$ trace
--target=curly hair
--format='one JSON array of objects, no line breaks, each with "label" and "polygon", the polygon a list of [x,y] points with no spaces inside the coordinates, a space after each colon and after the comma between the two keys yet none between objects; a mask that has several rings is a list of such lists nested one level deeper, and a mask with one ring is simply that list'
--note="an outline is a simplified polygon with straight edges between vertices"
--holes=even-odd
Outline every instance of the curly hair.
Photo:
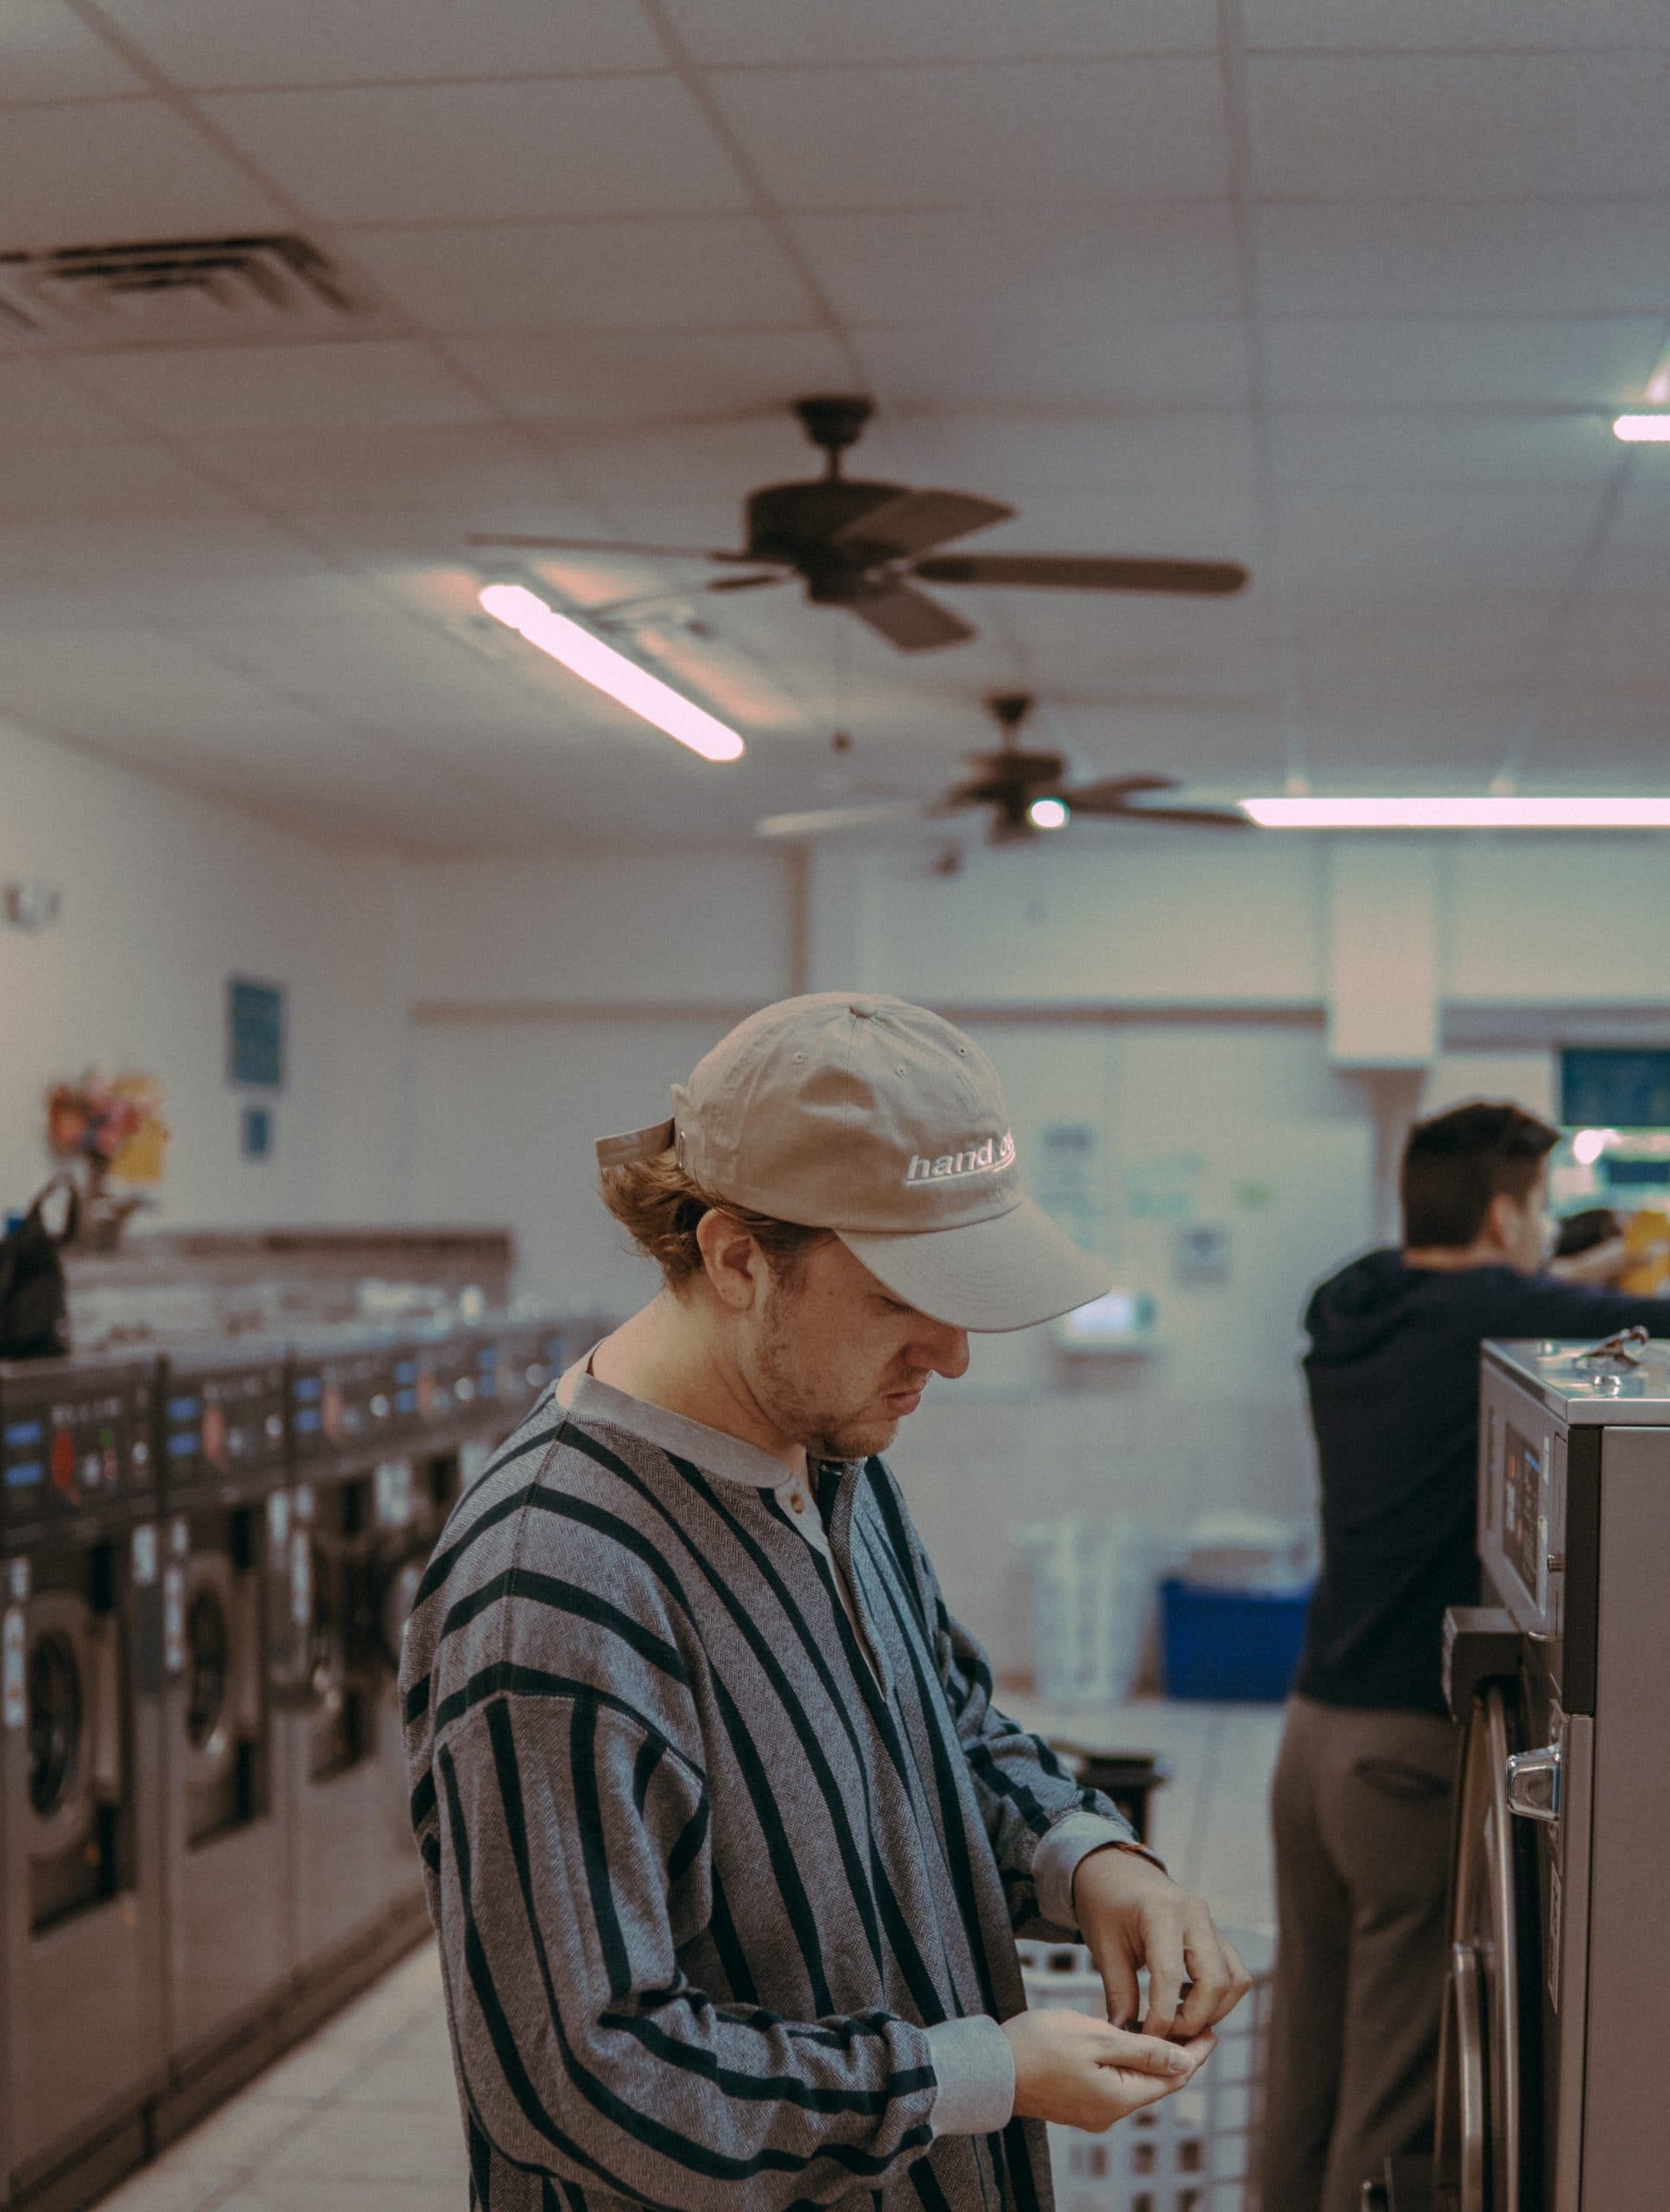
[{"label": "curly hair", "polygon": [[696,1234],[699,1222],[709,1211],[719,1211],[746,1231],[762,1251],[774,1281],[792,1283],[808,1251],[833,1234],[830,1230],[784,1222],[710,1195],[686,1175],[671,1148],[652,1157],[603,1170],[600,1176],[601,1195],[610,1215],[626,1230],[637,1249],[657,1262],[669,1287],[677,1293],[702,1276],[705,1268]]}]

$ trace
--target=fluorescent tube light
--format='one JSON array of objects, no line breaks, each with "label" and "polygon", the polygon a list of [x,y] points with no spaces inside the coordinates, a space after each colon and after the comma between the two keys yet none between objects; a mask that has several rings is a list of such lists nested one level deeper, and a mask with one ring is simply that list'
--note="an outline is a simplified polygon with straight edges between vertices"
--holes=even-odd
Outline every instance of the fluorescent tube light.
[{"label": "fluorescent tube light", "polygon": [[1068,807],[1059,799],[1047,797],[1036,799],[1028,809],[1029,816],[1034,826],[1042,830],[1056,830],[1065,827],[1070,817]]},{"label": "fluorescent tube light", "polygon": [[1254,823],[1271,828],[1419,830],[1660,830],[1670,828],[1670,797],[1522,796],[1487,794],[1459,797],[1327,797],[1309,795],[1244,798],[1238,803]]},{"label": "fluorescent tube light", "polygon": [[519,585],[495,583],[480,589],[479,601],[484,610],[545,654],[706,760],[718,763],[736,760],[745,753],[744,741],[739,734],[568,617],[550,607],[537,593]]},{"label": "fluorescent tube light", "polygon": [[1670,442],[1670,411],[1654,414],[1627,413],[1616,417],[1612,426],[1615,436],[1626,442]]}]

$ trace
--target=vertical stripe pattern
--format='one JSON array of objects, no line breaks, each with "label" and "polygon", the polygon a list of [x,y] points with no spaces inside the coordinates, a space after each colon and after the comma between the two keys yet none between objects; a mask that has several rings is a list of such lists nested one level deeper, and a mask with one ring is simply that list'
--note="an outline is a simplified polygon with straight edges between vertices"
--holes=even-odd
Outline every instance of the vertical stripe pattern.
[{"label": "vertical stripe pattern", "polygon": [[1020,2121],[987,2139],[932,2133],[937,2084],[928,2030],[970,2013],[1007,2018],[1025,2004],[1013,1936],[1044,1931],[1033,1871],[1038,1844],[1059,1819],[1083,1808],[1116,1817],[997,1710],[984,1655],[949,1615],[891,1473],[879,1459],[814,1471],[835,1562],[854,1603],[850,1615],[831,1569],[773,1498],[582,1404],[566,1419],[548,1398],[460,1503],[441,1538],[411,1620],[402,1678],[415,1829],[441,1954],[475,2204],[495,2212],[791,2212],[862,2196],[880,2212],[1050,2212],[1042,2131]]}]

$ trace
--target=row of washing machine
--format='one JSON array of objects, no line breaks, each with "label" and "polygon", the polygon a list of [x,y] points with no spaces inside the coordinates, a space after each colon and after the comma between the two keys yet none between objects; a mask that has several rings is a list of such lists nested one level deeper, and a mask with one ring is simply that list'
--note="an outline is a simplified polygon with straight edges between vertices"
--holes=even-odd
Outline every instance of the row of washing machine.
[{"label": "row of washing machine", "polygon": [[396,1681],[406,1613],[447,1512],[498,1438],[519,1423],[583,1332],[571,1324],[519,1322],[410,1337],[341,1332],[284,1345],[198,1344],[143,1360],[88,1357],[0,1368],[0,2207],[64,2212],[91,2199],[352,1994],[409,1943],[424,1925],[419,1864],[411,1841]]}]

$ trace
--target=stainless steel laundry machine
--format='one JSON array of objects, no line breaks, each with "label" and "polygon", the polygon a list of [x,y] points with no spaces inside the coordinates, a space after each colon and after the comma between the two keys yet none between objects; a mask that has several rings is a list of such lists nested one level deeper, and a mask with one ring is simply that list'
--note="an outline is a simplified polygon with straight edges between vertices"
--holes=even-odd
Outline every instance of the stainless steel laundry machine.
[{"label": "stainless steel laundry machine", "polygon": [[1451,1881],[1452,1944],[1440,2059],[1437,2199],[1465,2212],[1630,2212],[1670,2201],[1670,2103],[1662,2083],[1670,2040],[1670,1345],[1632,1335],[1598,1348],[1529,1343],[1484,1348],[1480,1429],[1479,1542],[1489,1604],[1445,1618],[1446,1675],[1453,1712],[1464,1723]]},{"label": "stainless steel laundry machine", "polygon": [[162,1486],[164,1602],[163,1812],[167,1917],[167,2037],[171,2083],[162,2133],[171,2133],[272,2053],[294,1961],[286,1853],[291,1777],[282,1753],[278,1706],[297,1672],[290,1598],[285,1355],[283,1345],[220,1344],[167,1351],[158,1372],[156,1456]]},{"label": "stainless steel laundry machine", "polygon": [[73,1359],[0,1367],[0,2203],[82,2204],[144,2154],[144,2107],[162,2083],[164,2064],[160,1777],[162,1633],[152,1409],[153,1363]]},{"label": "stainless steel laundry machine", "polygon": [[302,1664],[279,1715],[289,1790],[289,1856],[299,1993],[362,1980],[368,1955],[392,1952],[422,1915],[410,1835],[397,1840],[388,1813],[388,1770],[397,1747],[397,1717],[389,1696],[380,1586],[388,1524],[399,1517],[410,1494],[414,1408],[396,1403],[416,1382],[401,1377],[410,1351],[390,1338],[344,1332],[293,1345],[287,1371],[292,1475],[289,1528],[291,1611],[303,1638]]}]

